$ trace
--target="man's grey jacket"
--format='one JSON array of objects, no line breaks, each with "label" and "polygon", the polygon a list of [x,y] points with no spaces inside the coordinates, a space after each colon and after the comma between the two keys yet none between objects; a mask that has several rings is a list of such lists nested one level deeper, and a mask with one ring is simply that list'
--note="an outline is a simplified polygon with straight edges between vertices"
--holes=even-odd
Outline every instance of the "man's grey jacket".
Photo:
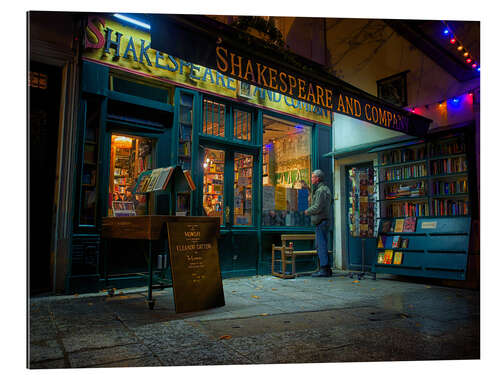
[{"label": "man's grey jacket", "polygon": [[313,189],[311,201],[311,205],[305,212],[311,216],[311,222],[313,225],[317,225],[324,219],[329,219],[331,199],[331,193],[329,188],[324,182],[320,181],[316,186],[313,186]]}]

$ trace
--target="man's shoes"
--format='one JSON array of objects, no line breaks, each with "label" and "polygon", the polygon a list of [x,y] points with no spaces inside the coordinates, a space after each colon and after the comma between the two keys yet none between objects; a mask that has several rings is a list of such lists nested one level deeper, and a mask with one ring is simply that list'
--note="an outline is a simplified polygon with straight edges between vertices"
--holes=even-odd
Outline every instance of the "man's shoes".
[{"label": "man's shoes", "polygon": [[321,266],[319,271],[310,275],[313,277],[330,277],[332,276],[332,272],[330,267],[328,266]]}]

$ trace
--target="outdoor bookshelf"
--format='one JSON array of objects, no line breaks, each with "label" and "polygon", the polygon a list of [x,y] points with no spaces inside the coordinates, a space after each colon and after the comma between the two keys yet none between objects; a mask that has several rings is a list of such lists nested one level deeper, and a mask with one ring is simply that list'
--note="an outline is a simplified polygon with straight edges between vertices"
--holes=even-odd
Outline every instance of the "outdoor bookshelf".
[{"label": "outdoor bookshelf", "polygon": [[[431,278],[465,280],[466,276],[470,231],[471,217],[415,217],[415,231],[396,230],[397,221],[406,219],[385,219],[380,225],[377,239],[376,260],[372,267],[372,272]],[[400,262],[396,261],[395,257],[398,252],[401,258]],[[392,252],[392,258],[388,259],[388,252]]]},{"label": "outdoor bookshelf", "polygon": [[[384,150],[378,153],[378,182],[379,186],[377,255],[372,272],[398,274],[402,275],[464,280],[466,271],[471,218],[471,209],[469,195],[469,174],[466,143],[463,135],[453,135],[430,141],[417,140],[411,145],[394,149]],[[401,226],[409,217],[416,221],[415,230],[402,232]],[[406,248],[401,247],[398,238],[406,241]],[[382,247],[378,246],[382,237]]]}]

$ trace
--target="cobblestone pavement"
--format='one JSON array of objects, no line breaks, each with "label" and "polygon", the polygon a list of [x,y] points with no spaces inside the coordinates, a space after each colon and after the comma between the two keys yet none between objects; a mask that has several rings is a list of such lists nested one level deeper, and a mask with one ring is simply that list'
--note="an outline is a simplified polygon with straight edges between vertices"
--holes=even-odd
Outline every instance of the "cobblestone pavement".
[{"label": "cobblestone pavement", "polygon": [[149,310],[145,301],[146,292],[145,288],[120,290],[112,297],[104,293],[74,296],[57,296],[33,298],[29,301],[29,324],[28,367],[34,369],[112,367],[191,366],[200,365],[302,363],[428,360],[479,359],[479,292],[424,284],[398,281],[390,277],[357,281],[345,276],[330,278],[304,277],[288,280],[267,276],[223,280],[226,306],[198,312],[176,314],[171,288],[155,292],[156,305],[154,310]]}]

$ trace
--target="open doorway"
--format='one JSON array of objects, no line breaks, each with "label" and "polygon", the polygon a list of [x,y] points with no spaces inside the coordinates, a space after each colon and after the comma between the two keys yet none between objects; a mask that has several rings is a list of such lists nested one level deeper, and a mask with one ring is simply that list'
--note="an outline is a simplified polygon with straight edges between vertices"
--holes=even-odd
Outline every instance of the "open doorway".
[{"label": "open doorway", "polygon": [[61,90],[61,68],[55,67],[31,61],[29,69],[28,82],[28,101],[29,115],[28,134],[29,140],[28,157],[28,258],[30,295],[51,291],[50,273],[54,202],[54,196],[58,142]]}]

